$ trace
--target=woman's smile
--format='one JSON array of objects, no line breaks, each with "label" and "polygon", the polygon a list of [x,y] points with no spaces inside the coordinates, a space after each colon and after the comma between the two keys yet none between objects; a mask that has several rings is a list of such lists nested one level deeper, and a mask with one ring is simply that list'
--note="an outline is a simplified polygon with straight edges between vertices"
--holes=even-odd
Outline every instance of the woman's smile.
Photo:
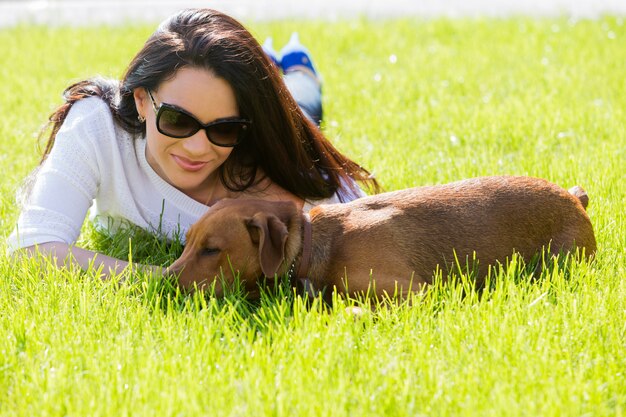
[{"label": "woman's smile", "polygon": [[193,160],[180,156],[172,154],[171,156],[178,165],[180,167],[184,170],[187,171],[195,172],[200,170],[206,166],[208,162],[206,161],[199,161]]}]

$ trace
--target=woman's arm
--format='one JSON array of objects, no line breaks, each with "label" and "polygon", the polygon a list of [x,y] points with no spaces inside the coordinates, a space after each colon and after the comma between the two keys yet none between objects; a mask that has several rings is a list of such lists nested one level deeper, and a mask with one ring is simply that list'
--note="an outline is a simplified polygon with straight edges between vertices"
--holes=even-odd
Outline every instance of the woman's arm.
[{"label": "woman's arm", "polygon": [[24,248],[24,252],[31,257],[41,255],[53,261],[58,268],[64,268],[79,267],[84,270],[88,270],[91,265],[94,271],[101,270],[100,278],[107,279],[135,270],[158,274],[163,274],[164,268],[158,266],[142,265],[128,262],[105,255],[61,242],[49,242]]},{"label": "woman's arm", "polygon": [[77,240],[89,208],[98,194],[101,181],[100,159],[107,162],[106,151],[115,140],[113,121],[107,106],[101,99],[84,99],[74,104],[57,134],[54,144],[46,158],[36,170],[29,175],[29,184],[21,192],[20,214],[13,232],[8,238],[8,244],[10,251],[29,247],[47,242],[61,242],[72,243]]},{"label": "woman's arm", "polygon": [[264,175],[263,171],[260,168],[258,171],[262,179],[255,184],[244,191],[245,192],[227,194],[227,197],[231,198],[254,199],[281,201],[291,201],[295,203],[300,210],[305,203],[303,199],[286,190],[277,184],[271,181],[268,177]]}]

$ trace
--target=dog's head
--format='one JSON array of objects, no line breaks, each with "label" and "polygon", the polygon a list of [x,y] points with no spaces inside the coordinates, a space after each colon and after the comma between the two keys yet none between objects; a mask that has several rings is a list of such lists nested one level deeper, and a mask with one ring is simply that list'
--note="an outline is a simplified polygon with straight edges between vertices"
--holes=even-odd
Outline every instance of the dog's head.
[{"label": "dog's head", "polygon": [[276,274],[284,274],[301,248],[301,234],[302,214],[295,203],[287,201],[275,201],[224,199],[212,206],[188,231],[184,250],[180,257],[168,268],[168,272],[177,276],[179,285],[188,289],[205,288],[215,282],[215,295],[223,295],[222,276],[226,284],[232,284],[237,274],[246,291],[254,295],[257,291],[257,279],[262,276],[272,277]]}]

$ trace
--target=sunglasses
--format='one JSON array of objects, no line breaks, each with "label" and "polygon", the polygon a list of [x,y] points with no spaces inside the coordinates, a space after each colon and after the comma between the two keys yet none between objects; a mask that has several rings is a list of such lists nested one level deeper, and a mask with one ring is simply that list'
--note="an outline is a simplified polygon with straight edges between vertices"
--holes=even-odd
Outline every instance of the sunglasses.
[{"label": "sunglasses", "polygon": [[201,129],[205,131],[209,141],[217,146],[224,147],[233,147],[242,141],[245,137],[252,123],[251,120],[235,118],[220,119],[206,124],[200,122],[193,115],[181,108],[167,103],[162,103],[157,107],[151,91],[147,90],[149,96],[152,102],[153,108],[156,114],[156,122],[157,130],[162,134],[174,138],[189,138]]}]

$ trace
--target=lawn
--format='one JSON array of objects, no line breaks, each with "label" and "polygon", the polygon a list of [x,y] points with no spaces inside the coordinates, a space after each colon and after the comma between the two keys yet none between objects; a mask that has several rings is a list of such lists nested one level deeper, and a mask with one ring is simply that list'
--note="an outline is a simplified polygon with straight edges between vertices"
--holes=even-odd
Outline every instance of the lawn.
[{"label": "lawn", "polygon": [[[267,416],[406,416],[447,415],[480,416],[618,416],[626,414],[626,244],[625,233],[626,179],[626,28],[622,19],[608,16],[597,20],[539,19],[458,19],[372,21],[365,19],[329,22],[291,21],[268,23],[246,22],[260,41],[270,34],[279,48],[295,29],[312,52],[324,80],[325,132],[339,148],[371,170],[386,190],[446,182],[482,175],[507,174],[540,176],[566,187],[582,185],[590,196],[589,212],[599,246],[593,263],[564,262],[548,267],[537,280],[516,260],[493,276],[487,290],[475,292],[463,277],[448,284],[437,283],[426,293],[403,302],[390,302],[355,318],[345,308],[362,302],[336,297],[332,305],[295,295],[285,284],[265,293],[257,304],[234,292],[222,300],[200,295],[187,296],[149,276],[134,273],[132,283],[100,282],[93,271],[58,270],[34,261],[17,261],[4,255],[6,245],[3,238],[0,262],[0,415],[15,416]],[[17,219],[16,188],[39,161],[37,131],[59,100],[62,90],[71,82],[97,74],[118,77],[155,26],[126,26],[111,28],[50,28],[27,26],[0,30],[3,64],[0,68],[0,155],[4,173],[1,179],[0,232],[6,238]],[[181,249],[144,234],[103,236],[87,225],[80,244],[125,258],[167,265]]]}]

